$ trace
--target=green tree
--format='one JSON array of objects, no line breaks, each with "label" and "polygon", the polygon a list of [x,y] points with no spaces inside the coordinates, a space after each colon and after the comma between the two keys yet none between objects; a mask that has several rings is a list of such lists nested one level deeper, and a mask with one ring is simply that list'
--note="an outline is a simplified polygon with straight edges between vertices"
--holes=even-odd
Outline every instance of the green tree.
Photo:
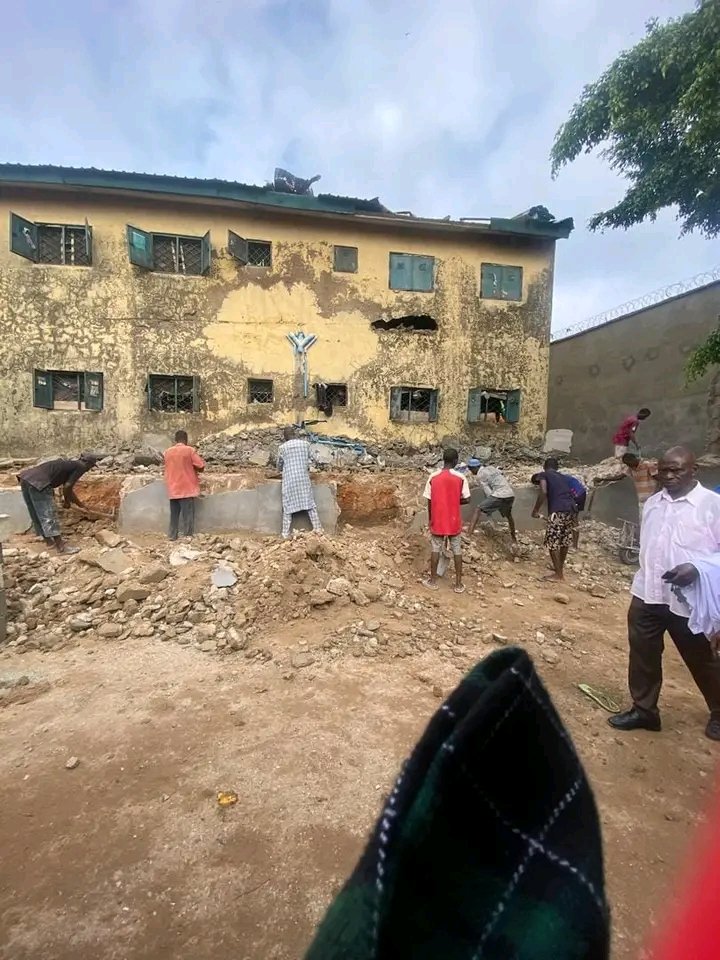
[{"label": "green tree", "polygon": [[627,227],[655,217],[660,209],[676,206],[683,234],[697,229],[711,238],[720,232],[720,0],[696,0],[696,11],[661,24],[656,20],[648,22],[646,35],[635,47],[622,53],[597,81],[585,87],[565,124],[558,131],[551,154],[553,176],[564,165],[604,144],[601,155],[631,182],[623,199],[611,208],[591,217],[590,228]]},{"label": "green tree", "polygon": [[698,345],[690,356],[686,366],[686,376],[688,382],[692,382],[704,376],[709,371],[714,369],[714,374],[709,385],[707,409],[708,417],[707,450],[711,453],[720,455],[720,317],[718,325],[700,345]]}]

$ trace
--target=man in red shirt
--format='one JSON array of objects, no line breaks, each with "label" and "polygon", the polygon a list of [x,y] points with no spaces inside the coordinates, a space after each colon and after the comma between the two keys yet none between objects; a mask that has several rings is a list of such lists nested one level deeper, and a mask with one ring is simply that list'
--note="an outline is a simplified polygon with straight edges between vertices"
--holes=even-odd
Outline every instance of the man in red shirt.
[{"label": "man in red shirt", "polygon": [[628,451],[630,444],[634,447],[636,452],[639,452],[639,446],[636,440],[636,432],[640,422],[646,419],[651,415],[651,411],[647,408],[641,408],[636,415],[632,415],[625,418],[618,427],[612,439],[615,446],[615,457],[621,459]]},{"label": "man in red shirt", "polygon": [[429,477],[424,492],[424,497],[428,502],[429,527],[431,535],[431,548],[430,577],[422,582],[427,588],[438,590],[437,576],[440,553],[446,539],[453,554],[454,559],[456,583],[454,589],[458,593],[463,593],[465,588],[462,581],[462,557],[461,534],[462,526],[461,505],[470,502],[470,491],[467,478],[454,469],[458,462],[458,452],[450,447],[443,452],[443,469],[435,472]]},{"label": "man in red shirt", "polygon": [[180,527],[180,536],[191,536],[194,532],[195,502],[200,493],[200,487],[198,473],[205,469],[205,463],[188,443],[188,434],[180,429],[175,435],[175,445],[167,449],[164,454],[164,473],[170,504],[170,517],[169,540],[177,540]]}]

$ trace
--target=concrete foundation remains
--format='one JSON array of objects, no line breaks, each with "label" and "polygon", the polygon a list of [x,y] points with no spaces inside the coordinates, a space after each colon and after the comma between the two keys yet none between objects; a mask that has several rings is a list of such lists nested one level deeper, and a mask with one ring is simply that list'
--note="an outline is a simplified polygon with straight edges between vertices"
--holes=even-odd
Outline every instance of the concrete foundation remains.
[{"label": "concrete foundation remains", "polygon": [[[199,498],[196,513],[196,533],[219,533],[245,530],[271,534],[280,534],[282,518],[281,486],[279,481],[271,481],[252,488],[215,493]],[[121,501],[118,518],[118,529],[123,533],[166,532],[169,521],[169,506],[164,481],[158,480],[125,494]],[[318,510],[324,530],[329,534],[335,534],[339,512],[335,484],[314,484],[313,488]],[[294,518],[293,529],[310,529],[309,520],[305,514],[299,514]]]},{"label": "concrete foundation remains", "polygon": [[568,429],[561,428],[557,428],[546,431],[543,453],[561,453],[570,454],[572,447],[573,431]]},{"label": "concrete foundation remains", "polygon": [[0,514],[7,515],[2,524],[3,535],[8,536],[27,531],[32,524],[21,492],[18,487],[14,489],[8,489],[0,490]]}]

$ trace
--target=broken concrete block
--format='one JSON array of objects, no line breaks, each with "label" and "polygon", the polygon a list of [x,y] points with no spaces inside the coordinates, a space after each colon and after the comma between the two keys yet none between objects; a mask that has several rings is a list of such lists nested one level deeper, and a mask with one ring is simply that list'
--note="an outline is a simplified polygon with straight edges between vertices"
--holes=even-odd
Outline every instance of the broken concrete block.
[{"label": "broken concrete block", "polygon": [[326,590],[318,589],[311,592],[309,598],[309,602],[311,606],[321,606],[332,602],[335,600],[335,596]]},{"label": "broken concrete block", "polygon": [[342,577],[332,579],[327,583],[326,590],[330,593],[336,596],[348,596],[352,588],[350,581]]},{"label": "broken concrete block", "polygon": [[95,533],[95,538],[101,546],[109,548],[114,548],[119,546],[124,540],[116,533],[113,531],[104,529]]},{"label": "broken concrete block", "polygon": [[128,600],[135,600],[140,601],[149,597],[151,592],[149,588],[137,582],[128,581],[119,585],[116,592],[116,598],[118,602],[123,603]]},{"label": "broken concrete block", "polygon": [[259,447],[251,451],[247,458],[248,463],[262,467],[268,466],[270,459],[270,454],[268,450]]},{"label": "broken concrete block", "polygon": [[221,588],[229,588],[236,584],[238,579],[236,574],[230,566],[221,563],[216,566],[211,575],[211,580],[214,587]]},{"label": "broken concrete block", "polygon": [[115,548],[101,551],[97,558],[96,565],[107,572],[119,575],[132,568],[132,562],[123,552],[121,548]]},{"label": "broken concrete block", "polygon": [[181,566],[187,564],[188,562],[196,560],[202,556],[201,551],[189,547],[181,546],[171,551],[169,558],[170,566]]},{"label": "broken concrete block", "polygon": [[162,582],[168,576],[170,571],[163,566],[158,564],[149,567],[142,571],[139,577],[140,584],[156,584]]}]

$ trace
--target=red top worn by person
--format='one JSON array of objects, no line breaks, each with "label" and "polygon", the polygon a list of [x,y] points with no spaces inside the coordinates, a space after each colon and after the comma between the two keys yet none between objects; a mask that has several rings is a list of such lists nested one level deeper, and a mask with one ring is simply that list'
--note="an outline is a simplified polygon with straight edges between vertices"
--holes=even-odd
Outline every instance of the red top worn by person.
[{"label": "red top worn by person", "polygon": [[639,423],[651,415],[651,411],[646,408],[641,408],[636,414],[626,417],[621,423],[613,436],[612,441],[615,447],[615,456],[620,458],[628,452],[628,448],[631,444],[636,447],[638,446],[635,437]]},{"label": "red top worn by person", "polygon": [[441,537],[454,537],[460,534],[462,530],[461,503],[470,499],[470,494],[467,478],[447,466],[442,470],[437,471],[429,477],[423,496],[430,502],[430,530],[433,535]]},{"label": "red top worn by person", "polygon": [[164,474],[169,500],[199,497],[200,487],[198,471],[205,469],[205,462],[199,457],[194,448],[187,444],[187,435],[183,434],[185,438],[184,442],[180,441],[165,451],[164,456]]}]

